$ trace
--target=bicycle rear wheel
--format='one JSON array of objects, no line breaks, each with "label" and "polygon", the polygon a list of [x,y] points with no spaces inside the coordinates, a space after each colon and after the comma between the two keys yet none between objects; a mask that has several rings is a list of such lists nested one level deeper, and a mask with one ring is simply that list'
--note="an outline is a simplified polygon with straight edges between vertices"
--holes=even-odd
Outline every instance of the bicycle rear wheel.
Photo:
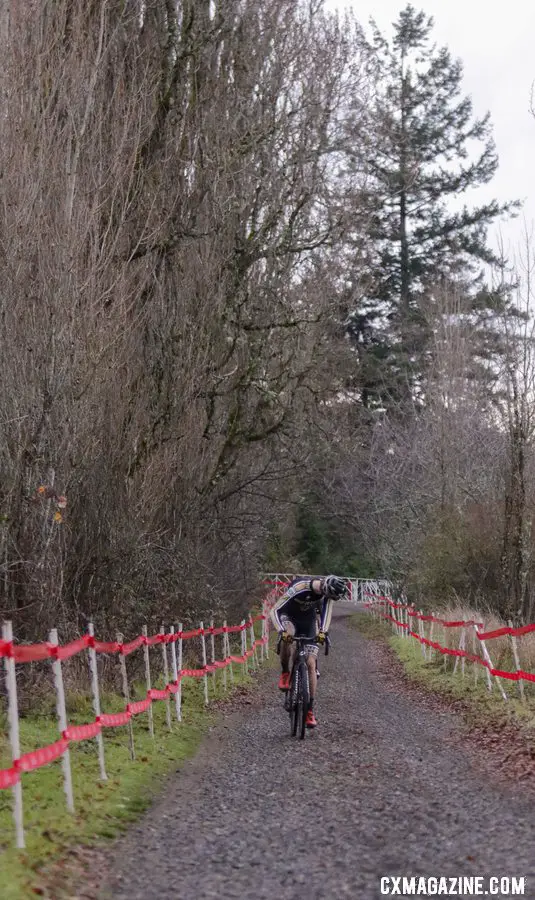
[{"label": "bicycle rear wheel", "polygon": [[309,703],[309,688],[308,667],[306,662],[299,663],[299,690],[297,702],[297,726],[296,731],[300,739],[304,739],[306,732],[306,719]]}]

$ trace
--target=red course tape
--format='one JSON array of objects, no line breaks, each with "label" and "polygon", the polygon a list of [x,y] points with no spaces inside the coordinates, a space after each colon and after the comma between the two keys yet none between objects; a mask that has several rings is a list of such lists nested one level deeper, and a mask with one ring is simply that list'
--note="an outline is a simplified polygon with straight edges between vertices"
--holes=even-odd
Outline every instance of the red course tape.
[{"label": "red course tape", "polygon": [[[252,647],[242,656],[230,656],[223,661],[217,661],[199,669],[182,669],[178,674],[178,679],[167,684],[165,689],[151,689],[143,700],[128,703],[124,711],[112,714],[101,714],[93,722],[80,725],[70,725],[63,731],[61,739],[49,745],[24,754],[8,769],[0,769],[0,790],[12,787],[19,781],[21,772],[34,770],[52,762],[61,756],[68,748],[70,743],[94,738],[105,728],[119,727],[127,724],[133,716],[147,711],[152,702],[166,699],[177,692],[183,677],[203,677],[219,668],[224,668],[232,662],[242,663],[253,654],[255,648],[266,644],[269,638],[265,636],[254,641]],[[189,632],[178,632],[172,635],[155,635],[149,638],[140,636],[125,644],[97,641],[94,637],[86,635],[68,644],[61,646],[45,643],[30,645],[15,645],[11,642],[0,640],[0,657],[14,658],[16,662],[25,662],[50,658],[67,659],[89,647],[97,652],[129,654],[143,645],[161,643],[166,639],[176,640],[199,636],[204,633],[222,634],[228,632],[239,632],[252,625],[251,621],[243,625],[207,630],[195,629]],[[256,617],[252,621],[266,618],[261,615]]]},{"label": "red course tape", "polygon": [[[380,613],[381,617],[394,622],[397,626],[408,630],[408,634],[423,644],[431,647],[442,654],[462,658],[485,667],[492,675],[514,681],[524,680],[535,683],[535,674],[526,672],[522,669],[512,672],[494,668],[488,661],[477,655],[458,649],[443,647],[439,642],[430,640],[409,629],[407,625],[386,613]],[[519,629],[499,629],[495,632],[483,633],[476,632],[481,641],[489,636],[494,637],[506,634],[528,633],[535,630],[535,626],[523,626]],[[374,604],[369,603],[365,605],[372,608]]]},{"label": "red course tape", "polygon": [[14,768],[4,770],[0,770],[0,790],[9,788],[15,785],[20,779],[20,773]]}]

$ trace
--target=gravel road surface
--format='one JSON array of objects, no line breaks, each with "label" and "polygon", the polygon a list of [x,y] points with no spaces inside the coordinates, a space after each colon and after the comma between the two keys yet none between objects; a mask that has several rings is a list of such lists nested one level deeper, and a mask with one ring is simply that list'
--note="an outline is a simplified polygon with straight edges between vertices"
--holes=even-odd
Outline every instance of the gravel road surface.
[{"label": "gravel road surface", "polygon": [[260,675],[256,702],[222,718],[207,737],[199,754],[169,781],[166,792],[116,846],[111,864],[112,876],[100,895],[115,900],[288,900],[295,898],[371,900],[380,897],[380,876],[528,876],[525,896],[535,900],[535,815],[533,802],[522,788],[493,777],[491,767],[478,759],[477,748],[463,740],[463,726],[458,716],[440,704],[411,694],[395,675],[383,648],[359,635],[347,622],[348,607],[339,608],[331,629],[333,648],[327,660],[322,655],[317,711],[319,727],[302,742],[291,738],[277,685],[278,671],[273,668]]}]

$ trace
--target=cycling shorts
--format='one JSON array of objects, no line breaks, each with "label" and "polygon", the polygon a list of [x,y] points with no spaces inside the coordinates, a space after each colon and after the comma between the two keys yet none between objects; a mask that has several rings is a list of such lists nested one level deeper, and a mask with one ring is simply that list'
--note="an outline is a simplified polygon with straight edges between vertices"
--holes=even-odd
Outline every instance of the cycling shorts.
[{"label": "cycling shorts", "polygon": [[[313,635],[302,629],[296,628],[296,623],[285,614],[281,614],[280,618],[284,628],[287,633],[293,636],[297,633],[301,636],[305,636],[311,638],[316,636],[316,630]],[[319,649],[317,643],[311,643],[309,644],[305,644],[305,648],[307,655],[318,656]],[[299,622],[297,622],[297,626],[299,626]]]}]

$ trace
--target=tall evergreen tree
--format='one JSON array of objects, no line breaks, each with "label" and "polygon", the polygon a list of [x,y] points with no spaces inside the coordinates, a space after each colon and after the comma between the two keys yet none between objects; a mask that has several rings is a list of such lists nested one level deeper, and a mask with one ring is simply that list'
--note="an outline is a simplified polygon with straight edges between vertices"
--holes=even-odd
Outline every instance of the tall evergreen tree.
[{"label": "tall evergreen tree", "polygon": [[478,206],[460,205],[459,200],[468,190],[490,182],[498,165],[489,116],[475,117],[470,96],[462,97],[462,63],[452,57],[447,48],[438,48],[431,42],[433,20],[408,4],[395,22],[390,42],[374,26],[372,47],[378,68],[378,90],[371,112],[369,140],[364,150],[368,184],[364,201],[369,208],[368,229],[371,258],[371,275],[369,291],[349,317],[348,326],[359,347],[364,404],[399,403],[412,399],[422,381],[429,330],[429,304],[435,288],[454,285],[465,297],[465,314],[472,316],[488,315],[488,310],[481,310],[481,266],[497,262],[487,242],[487,227],[517,204],[493,201]]}]

